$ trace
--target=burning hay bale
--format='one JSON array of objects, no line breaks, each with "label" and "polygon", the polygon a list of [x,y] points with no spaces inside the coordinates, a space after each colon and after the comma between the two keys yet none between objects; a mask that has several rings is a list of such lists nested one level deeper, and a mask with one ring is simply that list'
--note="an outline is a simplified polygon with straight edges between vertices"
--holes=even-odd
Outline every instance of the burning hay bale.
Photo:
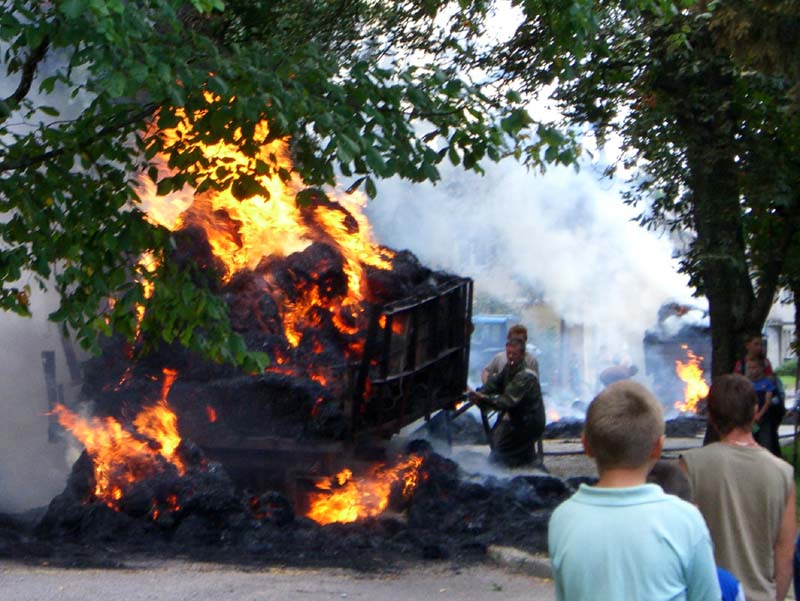
[{"label": "burning hay bale", "polygon": [[169,554],[177,552],[207,558],[233,552],[242,560],[356,565],[360,563],[404,559],[481,558],[491,544],[514,545],[537,553],[546,549],[546,524],[551,510],[573,491],[563,480],[549,476],[521,476],[508,480],[469,481],[455,463],[434,453],[421,440],[413,454],[398,458],[391,471],[406,478],[396,478],[384,491],[384,504],[380,512],[357,520],[324,525],[297,514],[286,496],[273,491],[257,496],[239,495],[221,466],[210,464],[198,449],[181,447],[179,454],[186,469],[182,475],[165,465],[163,471],[130,484],[119,498],[110,500],[97,495],[97,472],[89,454],[85,452],[75,463],[65,490],[52,501],[35,529],[35,537],[51,544],[77,544],[104,554],[138,552]]},{"label": "burning hay bale", "polygon": [[39,537],[53,541],[89,544],[109,542],[125,543],[130,549],[144,548],[165,540],[184,541],[197,544],[213,544],[218,541],[220,534],[243,513],[243,507],[230,481],[222,471],[205,468],[200,460],[181,475],[175,469],[165,465],[162,472],[132,482],[118,498],[106,499],[97,495],[97,484],[92,459],[85,452],[74,465],[65,490],[52,500],[36,531]]},{"label": "burning hay bale", "polygon": [[[665,423],[665,435],[670,438],[693,438],[706,431],[707,420],[703,417],[692,414],[687,414],[668,419]],[[580,438],[584,424],[583,420],[575,418],[563,418],[547,425],[544,435],[544,439],[575,439]]]},{"label": "burning hay bale", "polygon": [[544,432],[543,437],[547,439],[561,439],[580,438],[583,428],[584,423],[582,419],[574,418],[562,418],[557,421],[547,424]]},{"label": "burning hay bale", "polygon": [[[95,414],[116,417],[158,394],[164,369],[178,374],[168,400],[179,414],[182,427],[193,440],[206,439],[212,427],[216,436],[228,427],[230,435],[242,435],[255,428],[262,434],[309,439],[343,439],[349,425],[341,410],[341,400],[351,394],[354,377],[364,348],[370,310],[401,298],[430,296],[454,279],[452,275],[434,272],[422,266],[409,251],[396,253],[384,269],[369,267],[362,285],[364,296],[358,307],[347,305],[348,279],[344,258],[338,249],[320,241],[286,257],[264,257],[253,270],[241,270],[218,288],[228,304],[233,328],[242,334],[249,349],[268,353],[271,363],[264,374],[253,376],[202,359],[176,344],[164,346],[133,362],[129,345],[114,337],[102,341],[103,354],[85,364],[83,396],[93,401]],[[198,263],[213,264],[205,234],[192,226],[176,252],[183,262],[196,255]],[[213,422],[207,418],[211,407],[219,419]]]}]

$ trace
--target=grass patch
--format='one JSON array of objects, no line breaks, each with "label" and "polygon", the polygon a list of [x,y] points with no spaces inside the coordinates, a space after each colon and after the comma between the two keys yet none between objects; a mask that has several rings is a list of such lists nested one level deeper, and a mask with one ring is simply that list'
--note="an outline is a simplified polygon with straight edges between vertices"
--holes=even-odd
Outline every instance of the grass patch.
[{"label": "grass patch", "polygon": [[[798,522],[800,522],[800,470],[795,469],[795,478],[796,500],[796,514],[798,518]],[[792,442],[781,446],[781,452],[783,457],[791,464],[793,463],[794,455],[794,446]],[[800,463],[800,442],[799,440],[798,449],[798,463]]]},{"label": "grass patch", "polygon": [[797,359],[790,359],[792,360],[784,361],[776,370],[775,368],[775,373],[782,376],[785,375],[792,376],[796,376],[797,364]]}]

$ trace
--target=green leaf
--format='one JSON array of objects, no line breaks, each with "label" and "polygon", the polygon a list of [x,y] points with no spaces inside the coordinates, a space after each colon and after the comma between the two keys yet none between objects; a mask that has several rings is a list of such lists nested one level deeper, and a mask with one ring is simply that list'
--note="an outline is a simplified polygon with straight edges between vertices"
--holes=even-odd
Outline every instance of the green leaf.
[{"label": "green leaf", "polygon": [[84,10],[84,5],[83,0],[64,0],[58,4],[60,11],[70,19],[75,19],[83,14]]},{"label": "green leaf", "polygon": [[173,182],[172,178],[165,178],[158,182],[157,187],[157,196],[165,196],[173,191]]},{"label": "green leaf", "polygon": [[370,176],[365,179],[365,190],[369,198],[373,199],[377,197],[377,189],[373,180]]},{"label": "green leaf", "polygon": [[124,95],[127,87],[127,80],[125,75],[119,72],[112,72],[104,79],[104,88],[112,98],[118,98]]},{"label": "green leaf", "polygon": [[451,163],[455,166],[459,165],[461,160],[457,150],[452,144],[448,148],[448,156]]},{"label": "green leaf", "polygon": [[296,204],[301,207],[308,207],[321,202],[328,200],[327,196],[320,190],[316,188],[307,188],[297,193],[296,198]]},{"label": "green leaf", "polygon": [[382,156],[380,154],[374,147],[371,146],[366,149],[366,162],[370,169],[376,174],[383,177],[387,172],[387,168]]},{"label": "green leaf", "polygon": [[345,134],[340,134],[338,138],[338,146],[337,150],[341,161],[348,163],[353,161],[355,157],[360,155],[360,149],[358,144],[351,138]]},{"label": "green leaf", "polygon": [[58,81],[58,76],[53,76],[43,79],[39,87],[39,91],[43,93],[51,93],[53,90],[57,81]]},{"label": "green leaf", "polygon": [[248,174],[244,174],[235,179],[231,186],[231,192],[235,199],[242,201],[257,195],[261,196],[267,201],[270,197],[270,193],[256,178]]}]

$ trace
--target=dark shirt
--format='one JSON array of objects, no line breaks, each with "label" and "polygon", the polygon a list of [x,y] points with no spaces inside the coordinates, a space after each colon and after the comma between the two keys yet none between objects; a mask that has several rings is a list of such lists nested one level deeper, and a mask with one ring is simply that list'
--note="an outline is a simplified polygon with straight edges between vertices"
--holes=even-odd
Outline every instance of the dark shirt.
[{"label": "dark shirt", "polygon": [[513,366],[507,364],[498,374],[491,376],[481,390],[487,397],[485,404],[497,409],[507,412],[512,424],[522,426],[539,425],[544,426],[545,416],[541,390],[538,379],[532,370],[528,369],[525,364],[521,363]]}]

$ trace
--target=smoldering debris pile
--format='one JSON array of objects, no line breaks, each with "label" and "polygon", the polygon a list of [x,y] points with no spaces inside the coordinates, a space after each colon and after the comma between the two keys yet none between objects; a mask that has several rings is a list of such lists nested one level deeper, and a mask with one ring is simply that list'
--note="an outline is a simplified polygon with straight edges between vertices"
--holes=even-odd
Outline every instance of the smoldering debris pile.
[{"label": "smoldering debris pile", "polygon": [[[176,234],[178,247],[171,260],[180,265],[203,267],[198,277],[227,301],[234,330],[242,335],[249,350],[267,353],[271,361],[267,371],[256,376],[242,373],[231,367],[204,360],[177,344],[162,346],[140,358],[135,349],[116,336],[101,340],[102,356],[90,359],[84,366],[83,398],[92,400],[94,415],[118,417],[126,412],[135,412],[142,403],[159,397],[165,368],[179,374],[169,394],[169,403],[180,417],[181,433],[195,440],[253,433],[290,438],[340,440],[349,426],[342,412],[342,399],[347,398],[364,345],[371,309],[396,300],[434,295],[438,288],[459,278],[427,269],[408,251],[392,253],[391,270],[364,266],[362,311],[347,311],[341,306],[348,293],[344,259],[336,245],[318,242],[285,257],[265,257],[255,269],[240,271],[224,284],[219,277],[219,267],[203,231],[189,226]],[[286,306],[303,305],[308,298],[318,299],[319,304],[311,304],[298,316],[292,316],[292,328],[287,328]],[[286,338],[290,329],[296,338],[292,343]]]},{"label": "smoldering debris pile", "polygon": [[546,523],[553,508],[572,493],[576,483],[545,475],[531,475],[474,482],[466,478],[455,463],[431,451],[426,442],[416,440],[408,449],[422,456],[419,484],[409,499],[393,493],[387,513],[353,523],[322,526],[294,512],[290,501],[276,491],[254,497],[238,494],[222,468],[208,463],[197,449],[180,449],[188,468],[182,477],[169,470],[134,484],[115,507],[93,498],[95,481],[90,460],[85,453],[75,464],[66,487],[52,502],[33,528],[24,528],[21,521],[0,520],[0,555],[23,557],[47,557],[50,563],[84,563],[140,553],[156,556],[180,555],[207,559],[349,566],[354,567],[403,559],[482,559],[489,544],[512,545],[536,553],[546,549]]},{"label": "smoldering debris pile", "polygon": [[[449,442],[468,445],[477,444],[486,444],[486,437],[483,427],[476,417],[469,412],[465,412],[452,421],[447,422],[443,413],[439,413],[430,422],[419,429],[416,434],[422,436]],[[669,419],[665,422],[665,433],[667,437],[676,438],[693,438],[705,432],[707,421],[704,417],[696,415],[682,415],[677,417]],[[547,424],[543,434],[543,439],[547,440],[566,439],[576,439],[580,438],[584,425],[584,419],[568,417]]]},{"label": "smoldering debris pile", "polygon": [[[682,415],[665,421],[665,433],[668,438],[692,438],[704,432],[707,422],[704,417],[693,415]],[[563,419],[548,424],[543,435],[545,439],[571,439],[580,437],[584,423],[582,419],[572,418],[561,418]]]}]

